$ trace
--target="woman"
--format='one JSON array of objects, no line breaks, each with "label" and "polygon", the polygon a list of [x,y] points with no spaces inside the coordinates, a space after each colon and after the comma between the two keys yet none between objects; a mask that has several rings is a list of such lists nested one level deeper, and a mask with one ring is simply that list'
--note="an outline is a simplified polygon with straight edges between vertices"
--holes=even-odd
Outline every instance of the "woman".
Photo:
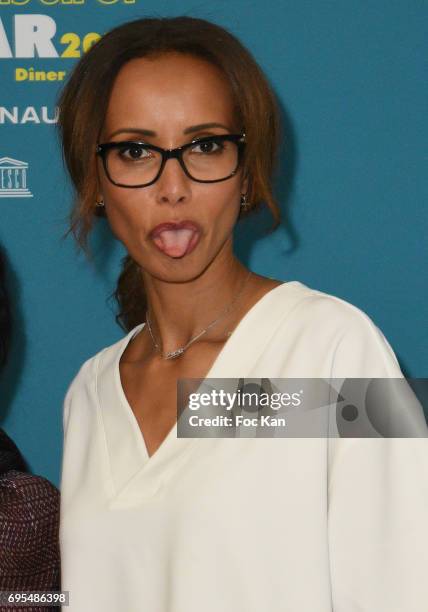
[{"label": "woman", "polygon": [[61,535],[63,588],[70,591],[70,610],[177,612],[328,611],[421,612],[428,599],[422,565],[428,561],[426,515],[428,498],[426,440],[330,440],[326,437],[285,439],[194,439],[177,437],[177,380],[190,378],[269,377],[345,378],[350,377],[403,377],[390,344],[366,314],[352,305],[293,280],[284,283],[249,272],[234,256],[232,236],[237,219],[265,202],[278,222],[279,214],[270,186],[278,139],[278,112],[271,89],[249,52],[227,31],[204,20],[182,17],[169,19],[142,19],[117,27],[102,38],[77,65],[60,98],[60,125],[65,160],[78,196],[70,227],[83,247],[98,211],[105,215],[113,233],[128,251],[116,293],[126,336],[85,362],[68,390],[64,406],[64,449],[62,478]]},{"label": "woman", "polygon": [[[58,535],[59,523],[59,492],[49,481],[42,477],[29,474],[23,457],[14,442],[0,428],[0,591],[12,592],[45,591],[57,591],[60,586],[60,561]],[[12,318],[5,282],[5,259],[0,249],[0,370],[6,365],[9,352],[12,326]],[[52,609],[45,606],[35,604],[31,607],[14,605],[13,610],[31,610],[35,612]],[[1,604],[0,610],[13,608]]]}]

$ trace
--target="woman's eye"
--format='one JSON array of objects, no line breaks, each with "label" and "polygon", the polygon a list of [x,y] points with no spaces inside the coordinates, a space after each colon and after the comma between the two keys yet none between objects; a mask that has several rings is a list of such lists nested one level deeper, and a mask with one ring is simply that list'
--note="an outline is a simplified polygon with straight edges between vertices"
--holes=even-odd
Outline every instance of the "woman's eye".
[{"label": "woman's eye", "polygon": [[[223,144],[217,141],[207,141],[205,142],[197,143],[192,147],[192,151],[199,153],[206,153],[204,154],[216,153],[220,151],[224,148]],[[201,150],[195,150],[199,148]]]},{"label": "woman's eye", "polygon": [[144,159],[149,157],[150,152],[145,148],[140,145],[135,145],[131,146],[125,147],[119,150],[119,155],[124,158],[128,160],[137,160]]}]

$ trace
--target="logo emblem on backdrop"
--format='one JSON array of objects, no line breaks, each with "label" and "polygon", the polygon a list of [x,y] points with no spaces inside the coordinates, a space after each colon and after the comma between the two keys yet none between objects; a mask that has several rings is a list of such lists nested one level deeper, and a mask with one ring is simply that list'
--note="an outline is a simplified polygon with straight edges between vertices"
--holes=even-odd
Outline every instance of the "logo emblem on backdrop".
[{"label": "logo emblem on backdrop", "polygon": [[27,172],[29,164],[25,162],[8,157],[2,157],[0,160],[0,198],[21,197],[33,197],[33,195],[27,187]]}]

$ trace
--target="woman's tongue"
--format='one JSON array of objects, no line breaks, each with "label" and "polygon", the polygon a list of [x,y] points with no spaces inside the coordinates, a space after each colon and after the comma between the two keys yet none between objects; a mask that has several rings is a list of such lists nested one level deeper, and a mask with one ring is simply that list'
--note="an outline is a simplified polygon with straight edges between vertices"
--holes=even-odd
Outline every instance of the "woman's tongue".
[{"label": "woman's tongue", "polygon": [[185,254],[195,233],[195,230],[187,228],[182,228],[180,229],[172,229],[164,230],[157,236],[153,240],[157,247],[166,254],[172,257],[180,257]]}]

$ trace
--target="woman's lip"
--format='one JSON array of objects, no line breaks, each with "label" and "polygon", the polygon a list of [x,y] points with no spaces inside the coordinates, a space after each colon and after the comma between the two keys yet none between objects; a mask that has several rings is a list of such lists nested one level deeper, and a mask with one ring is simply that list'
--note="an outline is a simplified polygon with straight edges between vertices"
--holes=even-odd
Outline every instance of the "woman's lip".
[{"label": "woman's lip", "polygon": [[159,224],[152,229],[149,234],[151,238],[158,236],[162,231],[166,230],[183,229],[181,228],[192,229],[200,234],[203,231],[200,225],[196,222],[189,220],[182,220],[184,221],[176,222],[172,221]]}]

